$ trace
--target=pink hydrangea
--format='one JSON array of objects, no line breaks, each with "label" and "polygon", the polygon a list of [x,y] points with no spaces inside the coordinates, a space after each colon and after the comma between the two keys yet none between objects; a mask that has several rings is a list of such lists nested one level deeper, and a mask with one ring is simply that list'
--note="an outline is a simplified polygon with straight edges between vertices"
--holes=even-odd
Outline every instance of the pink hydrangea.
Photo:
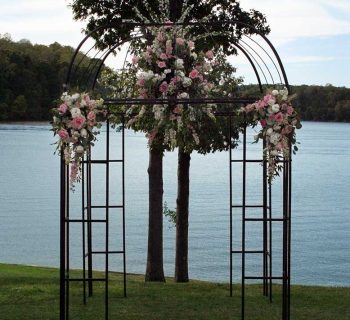
[{"label": "pink hydrangea", "polygon": [[74,118],[70,121],[70,125],[75,129],[80,130],[84,125],[86,121],[85,117],[81,116]]},{"label": "pink hydrangea", "polygon": [[267,95],[263,98],[264,103],[267,105],[270,103],[272,104],[273,103],[274,105],[276,100],[275,97],[269,94]]},{"label": "pink hydrangea", "polygon": [[59,113],[63,114],[66,113],[67,109],[68,111],[68,106],[64,103],[65,104],[61,104],[58,108]]},{"label": "pink hydrangea", "polygon": [[189,77],[192,79],[198,78],[199,76],[199,71],[197,69],[193,69],[189,74]]}]

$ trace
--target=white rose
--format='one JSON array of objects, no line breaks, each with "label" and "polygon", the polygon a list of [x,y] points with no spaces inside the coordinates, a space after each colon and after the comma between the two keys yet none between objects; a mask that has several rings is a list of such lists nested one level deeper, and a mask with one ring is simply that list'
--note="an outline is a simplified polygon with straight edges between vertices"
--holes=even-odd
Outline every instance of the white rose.
[{"label": "white rose", "polygon": [[171,69],[165,69],[164,72],[164,74],[168,74],[171,73]]},{"label": "white rose", "polygon": [[83,128],[82,130],[81,128],[80,135],[84,138],[85,138],[89,135],[88,134],[87,130]]},{"label": "white rose", "polygon": [[80,116],[81,116],[81,112],[80,109],[75,107],[74,109],[73,107],[70,111],[72,116],[72,118],[76,118]]},{"label": "white rose", "polygon": [[271,99],[268,101],[268,105],[271,106],[275,104],[276,102],[276,100],[275,99]]},{"label": "white rose", "polygon": [[181,95],[180,93],[178,97],[184,99],[189,98],[189,94],[185,92],[182,92]]},{"label": "white rose", "polygon": [[72,99],[74,100],[78,100],[80,98],[80,94],[78,93],[76,93],[72,95]]},{"label": "white rose", "polygon": [[273,96],[278,96],[279,95],[279,91],[277,90],[273,90],[272,93]]},{"label": "white rose", "polygon": [[177,70],[176,73],[176,75],[182,78],[186,76],[185,75],[183,71],[181,71]]},{"label": "white rose", "polygon": [[272,105],[271,109],[273,113],[276,113],[280,111],[280,106],[277,104],[273,104],[275,105]]},{"label": "white rose", "polygon": [[175,62],[175,67],[179,69],[183,69],[184,67],[184,63],[183,59],[177,59]]},{"label": "white rose", "polygon": [[84,153],[84,147],[80,145],[76,147],[76,153],[80,154]]},{"label": "white rose", "polygon": [[273,129],[272,128],[268,128],[270,129],[267,129],[266,133],[267,135],[271,135],[273,133]]},{"label": "white rose", "polygon": [[193,52],[191,53],[191,57],[192,57],[196,60],[198,56],[195,52]]},{"label": "white rose", "polygon": [[272,133],[270,136],[270,142],[275,145],[279,143],[280,138],[280,134],[278,133]]}]

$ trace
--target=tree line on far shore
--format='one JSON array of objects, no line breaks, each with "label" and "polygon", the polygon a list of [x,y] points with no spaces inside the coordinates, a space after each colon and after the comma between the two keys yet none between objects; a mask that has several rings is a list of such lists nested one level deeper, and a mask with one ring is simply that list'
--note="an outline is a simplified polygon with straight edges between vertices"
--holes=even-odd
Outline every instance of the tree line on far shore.
[{"label": "tree line on far shore", "polygon": [[[0,121],[45,121],[50,120],[51,116],[50,110],[54,101],[58,99],[62,91],[62,85],[65,81],[68,68],[74,49],[68,46],[63,46],[56,42],[48,46],[44,45],[31,44],[29,40],[12,41],[10,35],[6,34],[0,36]],[[297,94],[294,104],[300,112],[302,120],[315,121],[327,121],[350,122],[350,88],[329,85],[324,86],[308,85],[292,86],[292,92]],[[241,90],[243,95],[257,95],[257,85],[245,85]],[[79,72],[84,73],[86,66],[81,64]]]}]

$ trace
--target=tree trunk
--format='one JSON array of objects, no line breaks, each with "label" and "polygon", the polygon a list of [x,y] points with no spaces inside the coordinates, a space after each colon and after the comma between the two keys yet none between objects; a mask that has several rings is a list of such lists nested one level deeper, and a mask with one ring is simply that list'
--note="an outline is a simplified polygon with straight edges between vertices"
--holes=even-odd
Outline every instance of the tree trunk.
[{"label": "tree trunk", "polygon": [[190,163],[191,158],[190,154],[185,153],[181,148],[179,148],[178,157],[178,184],[177,197],[176,220],[176,248],[175,271],[175,282],[189,282],[188,273],[188,230],[189,222],[188,224],[189,210],[189,185]]},{"label": "tree trunk", "polygon": [[163,267],[163,174],[162,170],[163,162],[163,153],[160,151],[150,149],[149,158],[149,166],[148,170],[149,180],[149,218],[148,241],[148,246],[147,265],[145,279],[147,281],[154,281],[165,282]]}]

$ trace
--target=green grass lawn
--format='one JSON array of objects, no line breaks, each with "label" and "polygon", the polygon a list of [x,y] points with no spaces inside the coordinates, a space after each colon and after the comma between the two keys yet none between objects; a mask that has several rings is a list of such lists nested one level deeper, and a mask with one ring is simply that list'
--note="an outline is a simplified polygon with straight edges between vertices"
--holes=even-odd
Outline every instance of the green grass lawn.
[{"label": "green grass lawn", "polygon": [[[228,284],[220,284],[198,281],[192,281],[186,284],[176,284],[169,277],[166,284],[152,283],[145,283],[142,276],[128,275],[128,298],[123,298],[122,276],[116,274],[110,274],[110,319],[141,320],[175,319],[192,320],[240,319],[240,306],[239,287],[234,288],[235,297],[229,298]],[[0,320],[20,319],[47,320],[52,319],[57,320],[59,313],[59,286],[58,269],[0,264]],[[337,288],[292,286],[292,319],[297,320],[350,320],[350,288]],[[100,283],[94,283],[94,296],[88,300],[88,304],[83,306],[82,295],[82,285],[77,283],[71,283],[71,319],[93,320],[104,319],[104,285]],[[257,285],[247,285],[246,320],[276,320],[281,318],[280,301],[280,286],[274,286],[275,296],[274,302],[270,304],[262,295],[261,286]],[[80,271],[76,271],[75,276],[80,276]],[[101,278],[101,274],[95,274]]]}]

